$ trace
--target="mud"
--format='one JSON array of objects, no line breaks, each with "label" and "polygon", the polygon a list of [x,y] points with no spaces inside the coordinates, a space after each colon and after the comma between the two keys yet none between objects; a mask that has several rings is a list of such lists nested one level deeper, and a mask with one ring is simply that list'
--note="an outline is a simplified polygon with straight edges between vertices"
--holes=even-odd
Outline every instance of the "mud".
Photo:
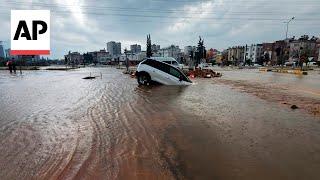
[{"label": "mud", "polygon": [[320,117],[320,99],[317,97],[307,97],[295,92],[289,87],[285,87],[277,85],[272,85],[250,82],[242,80],[233,80],[219,79],[214,82],[231,86],[233,89],[253,95],[265,100],[281,104],[289,108],[294,109],[299,109],[297,108],[290,108],[296,106],[303,111],[311,114],[315,116]]}]

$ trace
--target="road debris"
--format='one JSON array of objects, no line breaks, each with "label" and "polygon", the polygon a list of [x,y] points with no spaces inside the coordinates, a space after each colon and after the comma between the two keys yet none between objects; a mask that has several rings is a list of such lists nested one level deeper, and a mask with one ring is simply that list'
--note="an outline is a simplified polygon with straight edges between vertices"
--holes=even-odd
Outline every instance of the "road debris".
[{"label": "road debris", "polygon": [[198,69],[198,68],[194,70],[189,70],[187,74],[189,76],[193,78],[206,78],[221,77],[222,75],[223,74],[214,71],[210,69]]}]

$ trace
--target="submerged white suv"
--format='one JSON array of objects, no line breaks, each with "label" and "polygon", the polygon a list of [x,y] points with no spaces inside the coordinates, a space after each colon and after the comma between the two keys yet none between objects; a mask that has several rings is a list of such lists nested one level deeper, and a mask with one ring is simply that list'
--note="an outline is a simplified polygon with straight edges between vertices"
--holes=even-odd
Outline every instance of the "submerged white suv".
[{"label": "submerged white suv", "polygon": [[137,80],[140,85],[148,85],[152,82],[156,82],[165,85],[191,85],[192,81],[178,68],[170,64],[160,61],[154,59],[148,58],[140,63],[138,66],[136,73]]},{"label": "submerged white suv", "polygon": [[171,57],[150,57],[150,59],[156,60],[161,62],[165,62],[166,63],[174,66],[178,68],[183,69],[183,64],[179,64],[177,60],[175,58]]}]

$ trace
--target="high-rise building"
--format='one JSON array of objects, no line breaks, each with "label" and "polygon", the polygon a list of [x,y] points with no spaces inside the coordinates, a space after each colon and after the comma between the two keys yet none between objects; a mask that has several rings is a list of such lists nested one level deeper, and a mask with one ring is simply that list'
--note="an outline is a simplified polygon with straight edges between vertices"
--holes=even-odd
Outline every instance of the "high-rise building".
[{"label": "high-rise building", "polygon": [[2,43],[2,41],[0,41],[0,58],[5,58],[5,54],[4,47]]},{"label": "high-rise building", "polygon": [[107,50],[111,56],[120,56],[121,54],[121,44],[122,43],[118,42],[111,41],[107,43]]},{"label": "high-rise building", "polygon": [[141,51],[141,45],[133,44],[135,45],[130,45],[130,49],[132,53],[140,53]]}]

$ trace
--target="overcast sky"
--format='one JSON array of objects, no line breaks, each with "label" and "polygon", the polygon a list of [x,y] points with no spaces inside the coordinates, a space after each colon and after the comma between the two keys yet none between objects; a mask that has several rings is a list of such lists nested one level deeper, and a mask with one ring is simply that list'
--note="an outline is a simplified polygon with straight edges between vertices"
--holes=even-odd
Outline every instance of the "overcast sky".
[{"label": "overcast sky", "polygon": [[51,58],[62,58],[69,50],[83,52],[106,48],[106,41],[121,41],[122,49],[136,43],[142,45],[142,49],[145,49],[146,39],[147,34],[151,34],[152,43],[159,44],[163,47],[173,44],[178,45],[182,48],[187,45],[196,45],[199,35],[203,37],[207,48],[225,49],[229,46],[268,42],[285,38],[285,20],[293,17],[297,18],[289,25],[289,36],[299,36],[306,34],[320,37],[320,0],[198,0],[84,0],[54,0],[50,1],[30,0],[0,0],[0,40],[5,41],[5,45],[9,47],[10,37],[10,9],[51,9]]}]

